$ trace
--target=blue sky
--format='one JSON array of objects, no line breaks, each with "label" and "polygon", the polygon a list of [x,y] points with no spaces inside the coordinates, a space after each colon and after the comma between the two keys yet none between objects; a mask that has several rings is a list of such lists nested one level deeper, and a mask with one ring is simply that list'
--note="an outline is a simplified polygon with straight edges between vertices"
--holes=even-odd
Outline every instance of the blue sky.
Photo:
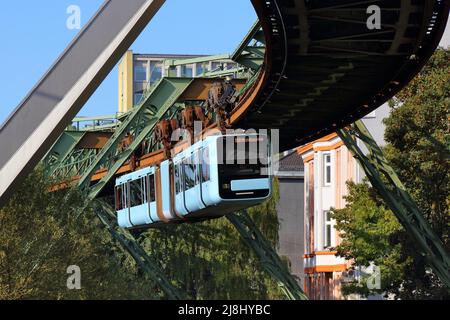
[{"label": "blue sky", "polygon": [[[82,24],[86,23],[103,2],[102,0],[43,0],[35,1],[29,0],[24,2],[4,1],[0,15],[0,43],[2,44],[0,52],[1,69],[0,86],[0,123],[2,123],[79,31],[66,29],[66,21],[69,16],[66,11],[70,5],[77,5],[81,8]],[[137,53],[219,54],[232,52],[257,18],[249,0],[167,0],[162,8],[131,48]],[[80,114],[85,116],[107,114],[114,114],[117,110],[117,69],[115,68],[84,107]]]},{"label": "blue sky", "polygon": [[[1,124],[78,32],[66,29],[67,9],[72,4],[81,7],[82,23],[86,23],[104,0],[43,0],[35,1],[29,0],[24,2],[16,1],[3,1],[0,12],[0,65],[1,69],[0,86],[0,122]],[[155,53],[218,54],[232,52],[256,19],[250,0],[167,0],[164,6],[132,47],[136,53]],[[114,69],[79,114],[86,116],[116,113],[117,108],[117,69]],[[450,46],[450,25],[440,45]]]}]

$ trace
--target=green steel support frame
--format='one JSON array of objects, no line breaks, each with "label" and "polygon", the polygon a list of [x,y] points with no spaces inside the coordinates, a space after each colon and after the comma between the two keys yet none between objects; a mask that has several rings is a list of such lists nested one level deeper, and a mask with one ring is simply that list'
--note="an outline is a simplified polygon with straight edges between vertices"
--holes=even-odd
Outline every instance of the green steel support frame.
[{"label": "green steel support frame", "polygon": [[75,176],[80,172],[84,172],[91,164],[97,155],[97,150],[93,149],[80,149],[74,148],[69,154],[68,156],[64,158],[62,162],[58,164],[58,165],[52,173],[53,178],[61,180],[69,179]]},{"label": "green steel support frame", "polygon": [[146,252],[139,244],[137,240],[127,231],[118,227],[116,221],[115,212],[113,208],[103,201],[97,199],[95,203],[97,215],[115,240],[129,253],[136,262],[141,270],[145,272],[149,277],[153,281],[159,286],[166,295],[169,300],[183,300],[188,297],[177,288],[165,277],[164,273],[157,264]]},{"label": "green steel support frame", "polygon": [[[136,150],[145,138],[147,138],[153,131],[158,121],[164,117],[183,93],[194,80],[190,78],[163,78],[158,83],[145,97],[140,104],[136,106],[126,120],[120,126],[89,167],[82,175],[79,182],[79,187],[84,190],[88,190],[88,195],[89,199],[95,199],[106,185],[114,176],[117,171],[130,157]],[[101,168],[107,168],[107,174],[98,182],[91,187],[91,179],[95,172]],[[127,134],[131,134],[133,138],[131,145],[127,146],[125,150],[119,150],[119,145],[123,139]]]},{"label": "green steel support frame", "polygon": [[257,70],[263,64],[265,57],[266,50],[264,45],[265,43],[265,37],[261,25],[259,21],[256,21],[252,27],[238,47],[231,56],[231,59],[239,64],[254,70]]},{"label": "green steel support frame", "polygon": [[[434,272],[441,280],[446,287],[450,290],[450,255],[445,249],[440,239],[434,232],[430,225],[421,212],[417,205],[400,180],[398,176],[384,156],[382,151],[375,141],[362,121],[357,121],[351,130],[344,129],[337,132],[339,136],[354,156],[364,170],[369,180],[372,184],[380,193],[386,203],[396,216],[399,221],[413,240],[420,252],[424,257]],[[359,147],[354,137],[359,138],[369,150],[370,156],[366,156]],[[382,175],[387,180],[388,184],[383,183]]]},{"label": "green steel support frame", "polygon": [[247,245],[253,250],[259,258],[262,266],[266,272],[274,278],[278,283],[281,289],[288,299],[293,300],[308,300],[308,298],[301,288],[298,283],[289,271],[286,265],[282,261],[277,253],[255,224],[249,215],[244,211],[239,213],[233,214],[227,216],[228,220],[234,225]]},{"label": "green steel support frame", "polygon": [[43,161],[46,176],[52,176],[57,169],[68,159],[73,152],[76,146],[86,133],[84,132],[71,132],[65,131],[58,140],[52,147],[45,157]]},{"label": "green steel support frame", "polygon": [[[102,190],[113,177],[119,168],[126,162],[139,146],[144,139],[149,139],[159,119],[170,117],[169,111],[174,107],[178,107],[178,99],[194,80],[190,78],[163,78],[146,92],[143,98],[121,122],[117,127],[113,136],[98,154],[83,156],[82,150],[76,150],[63,139],[61,143],[68,148],[56,166],[52,166],[52,174],[59,172],[75,173],[81,175],[78,187],[86,191],[90,200],[97,198]],[[229,221],[235,226],[249,247],[254,250],[260,260],[264,270],[277,280],[286,298],[294,300],[304,300],[308,299],[298,284],[276,252],[258,229],[250,217],[245,212],[228,216]],[[184,299],[187,297],[171,284],[157,265],[148,255],[135,238],[127,231],[119,228],[114,210],[104,201],[95,200],[97,215],[113,237],[133,258],[144,272],[161,287],[169,299]],[[194,62],[201,62],[229,58],[243,66],[235,69],[210,72],[202,76],[210,78],[244,72],[247,67],[253,72],[259,69],[263,62],[265,53],[264,38],[260,24],[256,22],[250,31],[233,54],[175,61],[168,61],[166,65],[181,65]],[[91,186],[91,178],[99,168],[107,168],[107,174],[95,185]],[[133,142],[124,150],[119,150],[119,144],[127,134],[132,134]],[[255,76],[253,75],[243,92],[252,85]],[[83,118],[75,120],[91,120]]]}]

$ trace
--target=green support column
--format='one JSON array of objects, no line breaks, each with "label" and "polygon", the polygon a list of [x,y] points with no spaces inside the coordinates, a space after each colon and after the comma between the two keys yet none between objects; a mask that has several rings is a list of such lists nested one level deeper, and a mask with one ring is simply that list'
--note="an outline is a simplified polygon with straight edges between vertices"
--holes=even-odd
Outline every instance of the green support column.
[{"label": "green support column", "polygon": [[[341,129],[338,134],[364,170],[370,182],[380,193],[386,203],[396,216],[402,225],[413,240],[420,252],[425,258],[431,268],[446,286],[450,289],[450,254],[445,249],[439,237],[436,235],[394,170],[388,163],[381,150],[362,121],[357,121],[351,130]],[[366,156],[360,149],[354,136],[360,139],[365,145],[369,151],[370,157]],[[383,181],[382,176],[387,180],[387,184]]]},{"label": "green support column", "polygon": [[45,173],[47,177],[51,176],[61,167],[74,151],[76,146],[79,142],[84,136],[86,132],[81,132],[65,131],[61,136],[46,155],[43,160],[43,162],[45,169]]},{"label": "green support column", "polygon": [[246,244],[257,254],[265,271],[271,275],[278,283],[286,297],[291,300],[308,300],[308,298],[279,256],[267,240],[254,223],[249,215],[245,212],[241,212],[237,214],[232,214],[227,216],[228,220],[232,223],[241,235]]},{"label": "green support column", "polygon": [[139,244],[137,240],[127,231],[118,227],[116,222],[115,211],[105,202],[97,200],[95,203],[97,214],[99,218],[108,230],[112,236],[132,257],[136,262],[141,270],[147,274],[151,280],[158,284],[161,289],[166,295],[169,300],[186,300],[188,296],[183,293],[168,280],[158,265],[146,252]]},{"label": "green support column", "polygon": [[[95,199],[106,185],[114,176],[119,168],[125,163],[141,144],[143,140],[149,137],[153,131],[158,121],[164,118],[172,106],[177,102],[180,97],[193,81],[191,78],[162,78],[152,90],[147,94],[139,105],[135,106],[126,120],[116,129],[115,133],[86,170],[80,173],[81,177],[78,186],[81,189],[87,191],[89,199]],[[91,187],[91,178],[94,174],[100,168],[108,169],[106,175],[98,182]],[[123,150],[118,147],[122,140],[129,133],[133,138],[132,143]]]}]

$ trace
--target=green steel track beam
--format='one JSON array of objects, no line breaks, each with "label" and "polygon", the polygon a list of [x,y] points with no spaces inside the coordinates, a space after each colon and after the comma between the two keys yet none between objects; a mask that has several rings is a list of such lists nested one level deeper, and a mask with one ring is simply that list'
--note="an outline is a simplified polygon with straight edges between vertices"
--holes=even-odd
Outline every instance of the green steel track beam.
[{"label": "green steel track beam", "polygon": [[90,117],[78,117],[74,118],[72,122],[89,122],[98,121],[113,120],[117,120],[118,118],[118,114],[114,114],[116,115],[105,115]]},{"label": "green steel track beam", "polygon": [[97,215],[115,240],[127,251],[136,262],[140,269],[146,273],[149,278],[157,284],[166,295],[169,300],[186,300],[188,297],[172,284],[155,261],[154,261],[140,245],[136,239],[127,231],[118,227],[114,209],[102,200],[96,200],[94,204],[96,208]]},{"label": "green steel track beam", "polygon": [[268,241],[260,231],[247,213],[243,211],[235,214],[227,215],[227,219],[232,223],[240,234],[247,245],[256,253],[260,260],[261,264],[265,271],[273,277],[278,283],[281,289],[288,299],[293,300],[308,300],[308,298],[279,256]]},{"label": "green steel track beam", "polygon": [[[96,131],[111,130],[116,128],[120,123],[119,118],[122,118],[124,114],[118,113],[114,115],[110,115],[91,117],[77,117],[72,120],[72,127],[75,127],[77,131]],[[81,124],[86,124],[82,129]]]},{"label": "green steel track beam", "polygon": [[80,172],[84,172],[91,164],[97,155],[97,150],[93,149],[79,149],[75,148],[64,161],[59,164],[57,168],[53,171],[52,176],[56,179],[62,180],[71,178],[75,176]]},{"label": "green steel track beam", "polygon": [[[419,250],[421,255],[425,258],[431,268],[440,279],[446,287],[450,290],[450,254],[445,249],[439,237],[437,236],[394,170],[385,158],[383,153],[362,121],[357,121],[351,130],[343,129],[337,132],[339,136],[354,156],[364,170],[369,180],[372,184],[380,193],[386,203],[396,216],[399,221],[413,240]],[[354,136],[360,139],[369,150],[370,156],[366,156],[360,149]],[[387,185],[383,180],[382,176],[387,180]]]},{"label": "green steel track beam", "polygon": [[94,132],[105,131],[107,130],[112,131],[120,125],[120,123],[116,122],[113,123],[101,125],[89,126],[84,127],[81,131]]},{"label": "green steel track beam", "polygon": [[256,40],[260,42],[264,42],[265,37],[264,36],[261,29],[261,25],[259,21],[256,21],[253,25],[250,30],[234,52],[231,56],[231,60],[235,61],[242,55],[252,41],[252,40]]},{"label": "green steel track beam", "polygon": [[[264,35],[259,21],[257,21],[252,27],[248,33],[235,51],[231,56],[231,59],[239,64],[244,66],[253,70],[258,70],[261,65],[263,64],[265,56],[265,47],[261,45],[264,43]],[[261,43],[258,45],[256,44]]]},{"label": "green steel track beam", "polygon": [[200,57],[185,59],[181,59],[175,60],[171,59],[165,60],[165,66],[167,67],[171,67],[190,64],[201,63],[220,60],[229,60],[231,55],[227,54],[222,54],[220,55],[216,55]]},{"label": "green steel track beam", "polygon": [[213,71],[202,74],[201,77],[210,78],[214,78],[223,77],[228,75],[241,74],[245,72],[247,68],[239,67],[238,68],[228,69],[227,70]]},{"label": "green steel track beam", "polygon": [[[127,160],[139,146],[145,138],[149,136],[155,127],[158,121],[164,117],[169,110],[194,80],[191,78],[163,78],[157,84],[133,110],[126,120],[117,128],[114,134],[95,159],[86,171],[82,173],[79,182],[80,189],[86,190],[90,199],[96,198],[105,186],[114,176],[117,171]],[[90,186],[92,177],[96,171],[101,168],[107,168],[107,174],[97,183],[93,186]],[[127,134],[131,134],[133,138],[133,142],[123,151],[119,150],[119,145],[123,139]]]},{"label": "green steel track beam", "polygon": [[70,132],[68,131],[63,133],[59,139],[52,147],[45,157],[43,161],[45,168],[45,173],[48,177],[52,175],[58,168],[62,164],[63,164],[73,151],[81,139],[84,137],[85,133],[83,132]]}]

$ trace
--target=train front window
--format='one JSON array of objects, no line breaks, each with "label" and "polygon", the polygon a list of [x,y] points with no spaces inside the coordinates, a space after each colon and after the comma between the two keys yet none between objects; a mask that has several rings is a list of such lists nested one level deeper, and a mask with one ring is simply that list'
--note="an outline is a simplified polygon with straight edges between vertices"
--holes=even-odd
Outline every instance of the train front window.
[{"label": "train front window", "polygon": [[248,192],[233,192],[231,189],[231,182],[237,180],[244,180],[269,178],[268,171],[268,144],[267,137],[259,136],[239,136],[237,137],[226,137],[218,140],[219,160],[218,168],[219,172],[219,187],[221,198],[228,199],[255,197],[264,197],[268,195],[269,189],[261,190],[248,190]]},{"label": "train front window", "polygon": [[137,179],[139,180],[134,180],[130,182],[130,201],[131,207],[139,206],[139,205],[143,204],[142,193],[142,188],[141,179]]},{"label": "train front window", "polygon": [[219,150],[222,150],[223,154],[219,154],[219,172],[223,175],[232,177],[236,179],[243,179],[267,177],[268,161],[267,142],[267,138],[263,137],[234,137],[235,140],[228,141],[226,137],[221,142],[219,139]]}]

